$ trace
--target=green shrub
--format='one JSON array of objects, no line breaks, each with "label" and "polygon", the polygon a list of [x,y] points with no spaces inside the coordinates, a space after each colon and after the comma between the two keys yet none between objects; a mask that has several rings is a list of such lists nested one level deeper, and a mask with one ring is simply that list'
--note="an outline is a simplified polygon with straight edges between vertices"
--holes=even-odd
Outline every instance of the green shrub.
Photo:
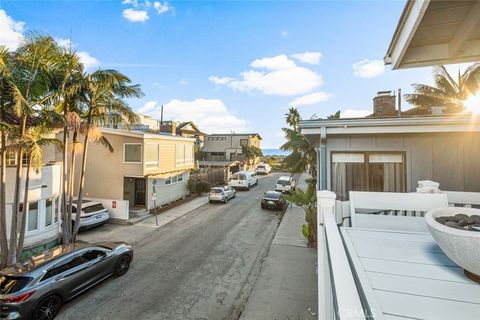
[{"label": "green shrub", "polygon": [[210,191],[211,187],[209,183],[205,181],[199,181],[197,184],[197,192],[198,194],[205,193]]}]

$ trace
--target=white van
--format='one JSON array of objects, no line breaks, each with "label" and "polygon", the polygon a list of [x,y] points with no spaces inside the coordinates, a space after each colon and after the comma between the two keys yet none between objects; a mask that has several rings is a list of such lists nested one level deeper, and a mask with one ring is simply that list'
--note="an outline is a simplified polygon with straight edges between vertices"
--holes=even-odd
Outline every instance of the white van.
[{"label": "white van", "polygon": [[259,174],[263,174],[267,175],[271,172],[271,168],[270,165],[263,163],[259,163],[256,169],[256,173]]},{"label": "white van", "polygon": [[228,185],[236,189],[241,188],[249,190],[252,186],[256,185],[258,181],[255,173],[254,172],[246,171],[241,171],[234,173],[230,180],[229,179]]},{"label": "white van", "polygon": [[289,191],[295,190],[295,181],[289,176],[281,176],[277,181],[275,185],[275,191],[276,191],[284,193],[291,192]]}]

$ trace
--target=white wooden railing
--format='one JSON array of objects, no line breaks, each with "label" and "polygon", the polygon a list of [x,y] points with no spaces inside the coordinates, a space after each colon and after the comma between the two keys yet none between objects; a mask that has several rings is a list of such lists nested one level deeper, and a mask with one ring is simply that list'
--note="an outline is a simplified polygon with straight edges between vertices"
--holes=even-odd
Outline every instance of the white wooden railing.
[{"label": "white wooden railing", "polygon": [[318,271],[318,300],[319,319],[324,320],[366,320],[364,311],[347,255],[337,224],[335,213],[336,204],[335,199],[335,193],[328,191],[320,191],[317,193],[318,249],[317,255]]}]

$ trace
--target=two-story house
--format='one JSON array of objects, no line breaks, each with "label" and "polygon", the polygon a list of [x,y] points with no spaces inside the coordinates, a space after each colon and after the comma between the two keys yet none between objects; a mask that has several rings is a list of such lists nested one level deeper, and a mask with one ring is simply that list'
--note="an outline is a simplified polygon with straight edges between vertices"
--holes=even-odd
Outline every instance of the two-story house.
[{"label": "two-story house", "polygon": [[259,161],[259,158],[249,159],[249,163],[247,163],[246,158],[243,152],[243,147],[252,146],[260,149],[261,137],[258,133],[245,133],[243,134],[233,133],[227,134],[214,134],[206,136],[202,150],[202,157],[199,162],[199,166],[202,171],[207,172],[219,170],[223,170],[225,182],[229,179],[232,174],[242,169],[253,169]]},{"label": "two-story house", "polygon": [[213,134],[206,137],[203,148],[202,150],[207,161],[245,161],[245,156],[243,153],[242,147],[253,146],[260,149],[261,137],[258,133],[246,133],[242,134],[234,133],[228,134]]},{"label": "two-story house", "polygon": [[[187,183],[190,174],[190,170],[194,168],[194,147],[195,139],[176,135],[105,128],[101,128],[102,133],[113,147],[113,153],[100,144],[90,143],[89,147],[86,166],[85,192],[84,197],[89,198],[97,198],[115,200],[127,200],[132,213],[150,209],[179,199],[187,195]],[[76,170],[80,169],[78,165]]]}]

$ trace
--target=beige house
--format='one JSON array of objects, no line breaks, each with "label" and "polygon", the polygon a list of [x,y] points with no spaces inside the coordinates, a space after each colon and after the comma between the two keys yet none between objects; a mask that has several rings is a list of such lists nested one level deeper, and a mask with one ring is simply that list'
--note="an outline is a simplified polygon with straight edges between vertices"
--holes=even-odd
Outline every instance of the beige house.
[{"label": "beige house", "polygon": [[[195,139],[167,134],[157,134],[140,131],[133,131],[105,128],[101,128],[102,133],[114,148],[113,154],[100,144],[94,143],[89,144],[86,168],[85,191],[84,197],[115,200],[127,200],[131,211],[140,211],[153,208],[179,199],[187,195],[187,182],[189,178],[190,170],[194,168],[194,145]],[[79,165],[75,170],[79,171]]]},{"label": "beige house", "polygon": [[242,134],[233,133],[229,134],[216,134],[208,135],[205,139],[204,145],[202,150],[205,155],[205,160],[210,161],[232,161],[237,160],[241,161],[245,160],[242,151],[242,146],[254,146],[260,149],[260,145],[262,138],[258,133],[248,133]]}]

